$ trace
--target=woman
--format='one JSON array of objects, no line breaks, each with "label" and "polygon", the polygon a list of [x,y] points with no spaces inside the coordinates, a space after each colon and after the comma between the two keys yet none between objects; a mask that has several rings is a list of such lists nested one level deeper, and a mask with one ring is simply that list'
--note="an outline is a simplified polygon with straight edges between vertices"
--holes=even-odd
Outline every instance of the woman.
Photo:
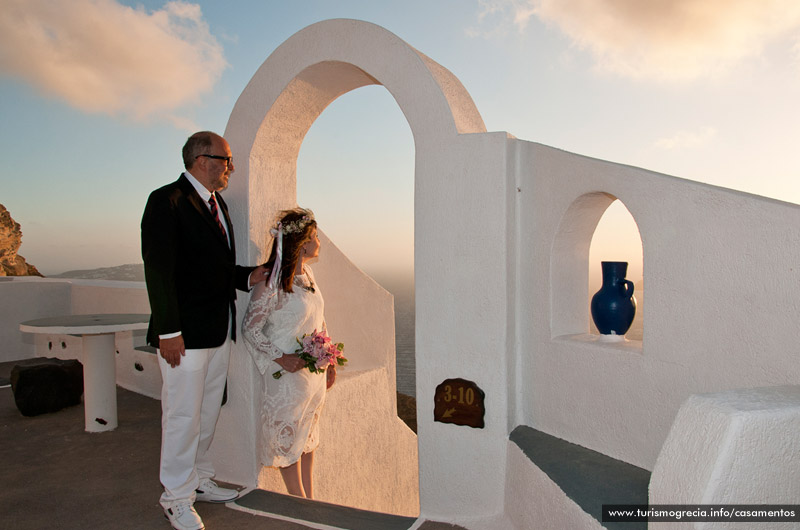
[{"label": "woman", "polygon": [[[316,222],[310,210],[299,208],[282,212],[278,224],[271,232],[275,239],[267,266],[272,272],[268,281],[254,288],[243,324],[243,335],[246,346],[264,380],[259,447],[259,457],[263,465],[279,468],[288,492],[293,495],[313,498],[313,484],[312,480],[314,451],[318,445],[318,423],[327,390],[335,381],[335,369],[331,365],[324,374],[310,372],[295,351],[299,348],[296,339],[325,328],[323,299],[307,261],[318,256],[320,246]],[[274,374],[280,372],[278,379]]]}]

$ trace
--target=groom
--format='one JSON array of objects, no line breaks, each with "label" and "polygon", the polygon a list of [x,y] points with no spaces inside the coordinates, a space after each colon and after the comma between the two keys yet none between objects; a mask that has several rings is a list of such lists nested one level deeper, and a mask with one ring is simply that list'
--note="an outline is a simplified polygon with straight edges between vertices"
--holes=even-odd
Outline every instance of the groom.
[{"label": "groom", "polygon": [[226,188],[234,167],[229,144],[220,136],[208,131],[193,134],[183,147],[184,172],[178,180],[152,192],[146,205],[141,224],[142,253],[151,312],[147,341],[158,349],[162,380],[162,438],[160,478],[164,488],[160,501],[173,528],[183,530],[202,530],[203,524],[193,505],[195,501],[226,502],[237,498],[237,491],[220,487],[212,479],[215,473],[207,452],[213,438],[226,382],[231,343],[235,338],[235,311],[236,289],[245,291],[266,277],[264,266],[255,268],[236,266],[233,228],[226,204],[218,192]]}]

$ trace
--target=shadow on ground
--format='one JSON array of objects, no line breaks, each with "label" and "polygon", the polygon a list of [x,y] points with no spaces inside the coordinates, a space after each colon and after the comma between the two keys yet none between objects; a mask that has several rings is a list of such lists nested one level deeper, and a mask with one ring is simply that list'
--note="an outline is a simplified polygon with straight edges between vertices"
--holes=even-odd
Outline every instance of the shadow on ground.
[{"label": "shadow on ground", "polygon": [[[0,441],[4,487],[0,488],[1,528],[10,530],[59,529],[170,529],[158,501],[162,489],[158,477],[158,465],[160,449],[160,401],[118,388],[119,427],[112,432],[88,433],[84,431],[83,405],[75,406],[53,413],[32,417],[23,417],[15,406],[11,388],[0,388]],[[219,504],[197,503],[196,508],[208,528],[247,530],[299,530],[307,527],[294,523],[270,519],[233,510]],[[15,362],[0,364],[0,378],[8,378]]]}]

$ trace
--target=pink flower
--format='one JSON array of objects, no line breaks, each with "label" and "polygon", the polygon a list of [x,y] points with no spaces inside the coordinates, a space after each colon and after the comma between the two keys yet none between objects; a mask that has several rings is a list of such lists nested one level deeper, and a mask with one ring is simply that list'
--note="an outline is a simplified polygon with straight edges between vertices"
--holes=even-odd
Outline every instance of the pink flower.
[{"label": "pink flower", "polygon": [[325,330],[319,331],[315,329],[311,334],[307,334],[297,340],[300,347],[296,352],[305,363],[305,367],[313,373],[323,372],[329,366],[343,366],[347,361],[342,354],[344,347],[343,343],[334,343]]}]

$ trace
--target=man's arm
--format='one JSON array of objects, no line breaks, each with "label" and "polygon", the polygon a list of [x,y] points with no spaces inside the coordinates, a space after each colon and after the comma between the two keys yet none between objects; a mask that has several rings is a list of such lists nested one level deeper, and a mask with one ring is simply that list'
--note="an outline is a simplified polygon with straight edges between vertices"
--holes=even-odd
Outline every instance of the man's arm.
[{"label": "man's arm", "polygon": [[[142,253],[145,269],[145,277],[152,314],[154,331],[160,336],[180,333],[180,318],[175,277],[177,266],[177,222],[174,211],[167,197],[155,192],[149,197],[143,216],[141,225]],[[159,339],[159,349],[163,357],[173,367],[180,363],[180,357],[186,354],[182,335]]]}]

